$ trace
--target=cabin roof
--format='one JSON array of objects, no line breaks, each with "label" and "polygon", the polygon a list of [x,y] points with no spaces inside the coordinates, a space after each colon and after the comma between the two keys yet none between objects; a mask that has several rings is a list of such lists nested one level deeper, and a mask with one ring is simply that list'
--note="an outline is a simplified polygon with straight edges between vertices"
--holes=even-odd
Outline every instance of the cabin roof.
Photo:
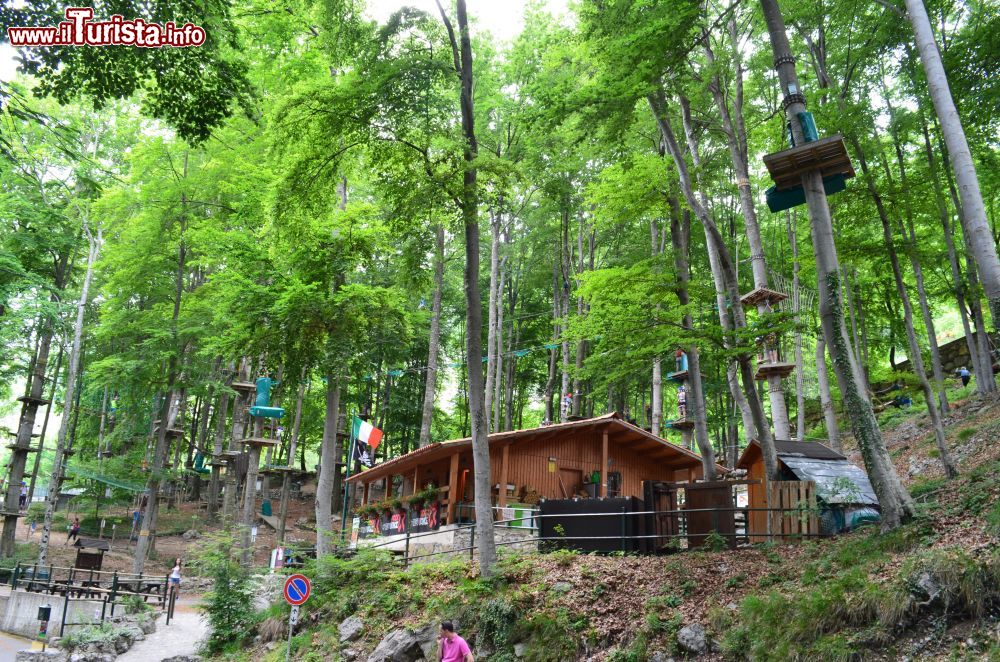
[{"label": "cabin roof", "polygon": [[[877,505],[878,501],[867,474],[860,468],[849,462],[845,456],[818,442],[774,441],[779,461],[801,480],[815,481],[818,494],[826,503],[841,503]],[[747,469],[762,458],[759,442],[753,439],[739,459],[737,467]]]},{"label": "cabin roof", "polygon": [[79,537],[74,543],[74,547],[85,549],[96,549],[102,551],[110,551],[110,546],[109,541],[103,539],[99,539]]},{"label": "cabin roof", "polygon": [[[652,434],[633,424],[626,421],[616,412],[597,417],[514,431],[499,432],[488,435],[490,448],[500,447],[522,441],[538,441],[551,438],[565,431],[592,428],[608,428],[609,441],[622,445],[647,445],[651,442],[656,442],[656,446],[649,446],[648,451],[655,451],[670,459],[669,463],[679,469],[701,465],[701,457],[695,453]],[[437,442],[384,462],[351,477],[349,481],[369,483],[387,476],[400,474],[414,468],[449,457],[458,451],[471,447],[471,437]],[[726,470],[718,465],[717,470],[721,472]]]},{"label": "cabin roof", "polygon": [[[845,456],[837,452],[820,442],[812,441],[774,440],[775,449],[779,458],[790,457],[798,457],[822,460],[846,460]],[[737,463],[738,468],[747,469],[762,457],[760,446],[758,440],[752,440],[742,454]]]}]

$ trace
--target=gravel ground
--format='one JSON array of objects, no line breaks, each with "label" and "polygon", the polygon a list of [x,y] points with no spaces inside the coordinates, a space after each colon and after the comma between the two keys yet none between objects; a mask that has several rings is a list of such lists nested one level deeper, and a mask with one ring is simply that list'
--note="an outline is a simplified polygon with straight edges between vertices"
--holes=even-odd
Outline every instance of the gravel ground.
[{"label": "gravel ground", "polygon": [[182,655],[193,655],[197,653],[199,643],[207,633],[207,623],[201,613],[195,608],[198,599],[195,595],[190,598],[182,597],[175,608],[175,616],[171,621],[170,626],[166,625],[165,615],[161,615],[157,621],[157,631],[142,641],[137,643],[125,654],[117,658],[116,662],[155,662],[167,658]]}]

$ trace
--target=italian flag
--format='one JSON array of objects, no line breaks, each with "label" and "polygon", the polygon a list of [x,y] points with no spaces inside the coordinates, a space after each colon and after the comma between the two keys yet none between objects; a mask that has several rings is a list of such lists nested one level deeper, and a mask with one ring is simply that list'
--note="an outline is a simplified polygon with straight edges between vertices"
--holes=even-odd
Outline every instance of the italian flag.
[{"label": "italian flag", "polygon": [[355,416],[353,420],[353,434],[356,440],[366,443],[374,452],[383,437],[383,431]]}]

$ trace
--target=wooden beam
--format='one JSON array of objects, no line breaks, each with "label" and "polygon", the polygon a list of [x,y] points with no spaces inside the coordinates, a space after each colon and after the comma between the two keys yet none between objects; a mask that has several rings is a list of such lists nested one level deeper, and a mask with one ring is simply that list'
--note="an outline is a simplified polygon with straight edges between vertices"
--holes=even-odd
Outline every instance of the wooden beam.
[{"label": "wooden beam", "polygon": [[449,482],[447,520],[448,524],[453,524],[455,521],[455,514],[457,501],[459,497],[458,482],[459,453],[455,452],[451,457],[449,472]]},{"label": "wooden beam", "polygon": [[414,468],[413,479],[413,483],[412,490],[411,494],[415,494],[419,490],[420,472],[420,467],[419,465]]},{"label": "wooden beam", "polygon": [[600,497],[608,497],[608,483],[607,474],[609,447],[608,432],[606,427],[602,433],[602,451],[601,474]]},{"label": "wooden beam", "polygon": [[500,475],[498,497],[498,506],[505,507],[507,503],[507,483],[509,459],[509,444],[503,447],[502,451],[502,455]]},{"label": "wooden beam", "polygon": [[369,499],[369,491],[370,483],[366,481],[363,485],[363,492],[362,505],[364,506],[368,505]]}]

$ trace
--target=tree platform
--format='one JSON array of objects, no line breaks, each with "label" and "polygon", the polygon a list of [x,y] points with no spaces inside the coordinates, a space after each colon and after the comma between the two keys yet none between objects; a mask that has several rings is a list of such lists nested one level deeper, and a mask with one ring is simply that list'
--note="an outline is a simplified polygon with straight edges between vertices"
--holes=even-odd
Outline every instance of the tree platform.
[{"label": "tree platform", "polygon": [[835,135],[801,144],[785,150],[763,156],[763,161],[778,190],[793,188],[800,185],[802,174],[819,169],[823,177],[842,175],[846,178],[851,178],[856,175],[843,139],[839,133]]},{"label": "tree platform", "polygon": [[683,418],[685,419],[679,419],[666,422],[666,427],[669,429],[688,430],[693,429],[695,425],[693,421]]},{"label": "tree platform", "polygon": [[774,304],[779,303],[789,297],[784,293],[767,288],[761,287],[753,290],[741,296],[741,303],[745,306],[755,306],[763,302]]},{"label": "tree platform", "polygon": [[759,363],[755,377],[758,380],[764,380],[773,375],[777,375],[782,378],[786,378],[795,370],[795,363],[775,362],[768,362],[766,363]]},{"label": "tree platform", "polygon": [[19,396],[16,400],[26,404],[33,403],[37,405],[42,406],[50,404],[52,400],[45,398],[41,397],[25,396]]},{"label": "tree platform", "polygon": [[260,438],[253,437],[240,440],[246,445],[258,447],[274,447],[278,445],[278,441],[275,439]]}]

